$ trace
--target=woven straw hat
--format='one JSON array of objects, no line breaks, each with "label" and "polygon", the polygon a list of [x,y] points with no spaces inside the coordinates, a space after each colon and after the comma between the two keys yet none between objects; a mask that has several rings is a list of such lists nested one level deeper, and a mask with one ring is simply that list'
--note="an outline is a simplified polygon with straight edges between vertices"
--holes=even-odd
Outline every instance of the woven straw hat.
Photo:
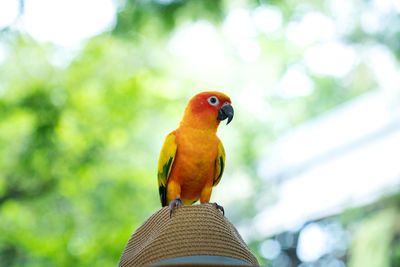
[{"label": "woven straw hat", "polygon": [[258,262],[241,237],[235,228],[220,211],[216,209],[214,205],[186,205],[174,210],[170,219],[169,208],[165,207],[155,213],[138,228],[136,232],[132,235],[126,246],[119,263],[120,267],[149,265],[156,266],[258,266]]}]

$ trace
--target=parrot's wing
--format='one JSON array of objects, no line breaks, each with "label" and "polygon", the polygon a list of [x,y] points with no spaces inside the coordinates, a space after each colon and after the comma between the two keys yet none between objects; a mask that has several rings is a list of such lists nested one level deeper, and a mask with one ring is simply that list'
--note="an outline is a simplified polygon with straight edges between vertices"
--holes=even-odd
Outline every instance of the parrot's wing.
[{"label": "parrot's wing", "polygon": [[218,145],[218,154],[215,163],[215,171],[213,183],[213,186],[216,186],[219,182],[223,174],[224,169],[225,165],[225,151],[222,142],[220,141]]},{"label": "parrot's wing", "polygon": [[175,142],[175,131],[168,134],[166,138],[160,154],[158,165],[158,180],[159,192],[161,203],[163,207],[167,205],[167,199],[166,192],[167,194],[166,188],[168,179],[170,174],[177,150],[177,146]]}]

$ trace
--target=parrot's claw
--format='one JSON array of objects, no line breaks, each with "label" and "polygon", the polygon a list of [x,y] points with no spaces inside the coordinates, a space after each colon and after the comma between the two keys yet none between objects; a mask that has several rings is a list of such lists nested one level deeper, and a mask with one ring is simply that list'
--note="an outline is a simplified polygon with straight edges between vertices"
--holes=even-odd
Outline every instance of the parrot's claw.
[{"label": "parrot's claw", "polygon": [[216,209],[220,210],[223,214],[224,217],[224,208],[216,203],[216,202],[213,203],[205,202],[201,204],[209,204],[214,205]]},{"label": "parrot's claw", "polygon": [[169,206],[170,212],[170,218],[171,218],[173,211],[173,210],[175,207],[178,208],[181,206],[182,206],[182,201],[178,198],[174,199],[174,200],[170,202]]},{"label": "parrot's claw", "polygon": [[216,209],[220,210],[221,211],[222,211],[224,217],[224,208],[223,207],[219,205],[215,202],[216,203],[212,203],[215,205]]}]

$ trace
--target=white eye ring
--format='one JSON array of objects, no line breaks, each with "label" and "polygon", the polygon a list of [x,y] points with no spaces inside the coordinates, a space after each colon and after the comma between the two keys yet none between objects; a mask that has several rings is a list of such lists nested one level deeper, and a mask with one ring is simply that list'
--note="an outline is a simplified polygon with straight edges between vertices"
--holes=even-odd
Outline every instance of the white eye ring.
[{"label": "white eye ring", "polygon": [[216,96],[212,96],[208,98],[208,101],[210,105],[217,106],[219,103],[219,101],[217,97]]}]

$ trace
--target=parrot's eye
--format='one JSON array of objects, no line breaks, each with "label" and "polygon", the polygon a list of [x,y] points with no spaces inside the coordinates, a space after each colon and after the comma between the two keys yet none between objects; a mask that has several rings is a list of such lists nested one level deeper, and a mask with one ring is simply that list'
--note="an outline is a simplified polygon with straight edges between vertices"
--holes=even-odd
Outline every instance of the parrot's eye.
[{"label": "parrot's eye", "polygon": [[208,101],[211,105],[216,106],[217,106],[219,102],[217,97],[213,96],[212,96],[208,98]]}]

